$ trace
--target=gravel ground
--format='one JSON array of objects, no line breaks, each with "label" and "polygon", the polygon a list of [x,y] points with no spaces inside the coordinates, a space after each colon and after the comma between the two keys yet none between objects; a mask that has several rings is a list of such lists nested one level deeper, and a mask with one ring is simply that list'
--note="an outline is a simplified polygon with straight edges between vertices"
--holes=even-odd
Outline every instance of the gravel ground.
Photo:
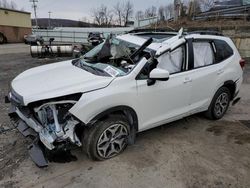
[{"label": "gravel ground", "polygon": [[78,159],[67,163],[61,163],[51,162],[47,168],[41,169],[37,168],[28,156],[26,148],[29,142],[22,137],[17,131],[13,129],[7,114],[9,105],[4,104],[3,99],[9,88],[9,83],[16,75],[29,68],[45,64],[63,60],[64,59],[32,59],[29,54],[29,48],[21,44],[18,45],[12,45],[0,46],[0,157],[0,187],[111,187],[140,187],[145,188],[149,187],[198,188],[202,187],[221,188],[235,187],[240,188],[245,188],[250,187],[250,86],[250,66],[245,70],[244,81],[240,94],[242,98],[240,102],[234,106],[230,107],[229,111],[223,119],[218,121],[211,121],[207,120],[201,115],[196,115],[138,134],[136,144],[127,148],[123,154],[113,159],[102,162],[95,162],[90,160],[82,153],[80,149],[76,149],[72,152]]}]

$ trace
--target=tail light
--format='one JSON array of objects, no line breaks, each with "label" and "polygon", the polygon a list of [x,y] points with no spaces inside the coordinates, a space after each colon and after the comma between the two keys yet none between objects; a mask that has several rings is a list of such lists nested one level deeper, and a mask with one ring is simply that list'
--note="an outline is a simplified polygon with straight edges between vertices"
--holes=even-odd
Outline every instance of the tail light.
[{"label": "tail light", "polygon": [[241,59],[239,63],[242,69],[245,67],[246,61],[243,59]]}]

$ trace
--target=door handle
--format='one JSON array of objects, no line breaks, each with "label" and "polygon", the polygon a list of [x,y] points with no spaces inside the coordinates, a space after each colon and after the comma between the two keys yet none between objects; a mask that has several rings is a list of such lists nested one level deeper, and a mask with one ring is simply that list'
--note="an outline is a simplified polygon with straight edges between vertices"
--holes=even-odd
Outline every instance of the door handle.
[{"label": "door handle", "polygon": [[222,74],[224,71],[223,69],[219,69],[217,72],[218,75]]},{"label": "door handle", "polygon": [[185,78],[183,82],[185,83],[192,82],[192,79],[188,77],[186,78]]}]

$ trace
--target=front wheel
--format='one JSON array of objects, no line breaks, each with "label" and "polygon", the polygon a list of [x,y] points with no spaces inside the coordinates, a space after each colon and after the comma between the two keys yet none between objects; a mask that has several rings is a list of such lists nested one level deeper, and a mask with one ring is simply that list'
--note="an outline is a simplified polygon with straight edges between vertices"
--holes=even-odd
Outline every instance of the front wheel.
[{"label": "front wheel", "polygon": [[94,160],[105,160],[116,156],[123,152],[126,147],[127,147],[128,143],[128,138],[130,134],[130,128],[126,118],[123,116],[114,115],[102,121],[99,121],[86,131],[83,135],[83,146],[89,158],[93,159]]},{"label": "front wheel", "polygon": [[207,118],[212,119],[213,119],[217,120],[222,118],[226,112],[229,106],[231,97],[231,94],[228,88],[226,87],[221,87],[216,93],[213,98],[208,110],[207,110],[205,114]]}]

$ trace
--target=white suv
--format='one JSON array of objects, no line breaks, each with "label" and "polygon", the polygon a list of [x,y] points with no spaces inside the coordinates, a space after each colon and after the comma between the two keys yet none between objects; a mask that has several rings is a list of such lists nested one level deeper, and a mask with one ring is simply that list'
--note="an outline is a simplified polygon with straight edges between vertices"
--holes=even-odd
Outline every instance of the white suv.
[{"label": "white suv", "polygon": [[79,59],[51,64],[30,69],[17,76],[11,83],[11,90],[7,100],[12,103],[11,117],[16,117],[16,124],[19,131],[26,137],[31,136],[36,140],[29,148],[31,156],[38,166],[47,166],[47,161],[43,154],[45,150],[55,150],[73,145],[82,146],[90,158],[97,160],[104,160],[115,156],[122,152],[128,144],[134,143],[136,133],[203,111],[209,119],[221,119],[229,107],[230,101],[234,100],[239,91],[242,80],[243,68],[245,64],[231,39],[220,35],[203,32],[190,34],[183,34],[181,30],[179,33],[150,32],[132,33],[121,35],[111,39],[107,39]]}]

